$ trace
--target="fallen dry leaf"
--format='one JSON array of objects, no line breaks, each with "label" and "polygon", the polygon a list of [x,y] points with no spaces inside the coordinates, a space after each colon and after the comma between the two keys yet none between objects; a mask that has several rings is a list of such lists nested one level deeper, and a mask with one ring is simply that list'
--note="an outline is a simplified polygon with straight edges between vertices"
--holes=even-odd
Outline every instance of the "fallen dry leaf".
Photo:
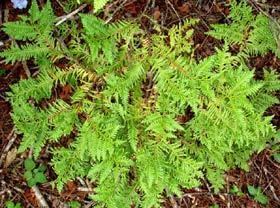
[{"label": "fallen dry leaf", "polygon": [[8,152],[6,158],[4,165],[4,166],[6,169],[9,165],[10,167],[10,165],[16,158],[17,152],[17,148],[14,148]]},{"label": "fallen dry leaf", "polygon": [[161,16],[161,13],[158,7],[157,7],[153,13],[153,17],[155,20],[159,20]]},{"label": "fallen dry leaf", "polygon": [[180,12],[180,13],[185,14],[186,14],[190,12],[190,8],[189,4],[185,3],[181,6],[179,7],[178,8]]}]

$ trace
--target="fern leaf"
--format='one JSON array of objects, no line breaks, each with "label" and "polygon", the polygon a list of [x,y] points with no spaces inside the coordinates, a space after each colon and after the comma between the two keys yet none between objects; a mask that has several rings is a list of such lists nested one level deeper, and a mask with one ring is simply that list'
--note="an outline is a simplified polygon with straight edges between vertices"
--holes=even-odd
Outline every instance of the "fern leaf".
[{"label": "fern leaf", "polygon": [[4,58],[7,63],[12,62],[10,63],[14,63],[18,60],[19,61],[23,61],[27,60],[31,58],[38,58],[45,55],[49,52],[49,48],[45,46],[43,47],[39,47],[36,45],[28,44],[30,45],[25,45],[20,47],[16,46],[11,46],[11,48],[6,50],[5,51],[0,53],[0,56]]},{"label": "fern leaf", "polygon": [[101,10],[110,0],[94,0],[94,11],[97,12]]},{"label": "fern leaf", "polygon": [[4,24],[4,26],[3,31],[9,35],[17,40],[33,40],[38,34],[35,27],[32,25],[28,24],[24,22],[19,21],[17,22],[8,22]]}]

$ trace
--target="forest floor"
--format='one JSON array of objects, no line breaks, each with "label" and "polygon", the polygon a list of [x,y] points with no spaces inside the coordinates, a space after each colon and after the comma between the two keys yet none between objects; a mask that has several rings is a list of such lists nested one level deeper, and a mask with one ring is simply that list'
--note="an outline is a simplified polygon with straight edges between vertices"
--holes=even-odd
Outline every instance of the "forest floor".
[{"label": "forest floor", "polygon": [[[163,207],[196,207],[201,208],[206,207],[245,208],[253,208],[264,207],[275,208],[280,207],[280,165],[273,156],[274,148],[269,147],[260,153],[253,156],[249,162],[251,168],[248,172],[238,169],[229,170],[225,176],[226,188],[217,194],[212,191],[208,182],[204,181],[202,186],[196,189],[184,190],[183,198],[166,198]],[[105,11],[99,15],[104,19],[114,21],[121,19],[136,19],[147,32],[152,32],[149,17],[168,28],[183,21],[187,18],[196,18],[201,21],[195,28],[194,40],[196,49],[195,54],[197,59],[209,56],[220,43],[212,38],[204,34],[213,23],[227,23],[227,16],[229,12],[228,1],[196,0],[116,0],[106,6]],[[12,65],[6,65],[0,59],[0,207],[5,207],[5,201],[10,200],[21,203],[25,207],[38,207],[38,200],[33,190],[27,185],[23,176],[24,172],[23,163],[28,154],[15,154],[22,136],[15,134],[14,127],[10,115],[11,108],[6,99],[6,94],[9,90],[9,85],[27,77],[24,67],[29,67],[31,73],[36,73],[37,69],[31,63],[23,64],[19,62]],[[48,182],[38,186],[40,192],[50,207],[68,207],[68,202],[78,201],[84,207],[89,207],[94,204],[87,198],[92,190],[90,185],[86,180],[80,179],[68,183],[62,193],[58,193],[56,189],[52,189],[52,184]],[[261,78],[264,68],[273,68],[280,72],[280,61],[272,54],[268,54],[264,57],[252,57],[249,64],[256,70],[256,78]],[[275,18],[280,18],[280,0],[259,1],[255,0],[248,1],[256,12],[266,12]],[[9,0],[0,0],[0,26],[5,22],[18,19],[18,15],[26,14],[27,10],[14,10]],[[262,188],[263,194],[267,196],[269,201],[267,205],[262,205],[251,197],[248,192],[248,185]],[[47,165],[46,177],[48,181],[52,181],[57,177],[49,165],[51,155],[43,151],[36,162]],[[280,105],[276,105],[267,110],[267,115],[274,115],[273,124],[280,129]],[[64,1],[51,0],[52,4],[57,16],[66,15],[59,3]],[[0,51],[9,43],[9,38],[0,29]],[[88,5],[80,12],[91,12],[92,7]],[[240,193],[232,193],[232,187],[238,187]],[[43,4],[43,0],[38,1]]]}]

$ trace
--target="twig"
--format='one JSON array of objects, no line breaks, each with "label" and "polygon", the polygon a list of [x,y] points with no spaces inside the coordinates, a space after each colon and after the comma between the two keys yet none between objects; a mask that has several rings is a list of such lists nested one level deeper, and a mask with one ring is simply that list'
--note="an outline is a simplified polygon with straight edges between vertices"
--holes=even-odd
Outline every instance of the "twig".
[{"label": "twig", "polygon": [[66,15],[64,15],[60,17],[56,18],[59,20],[55,25],[56,26],[58,26],[67,20],[71,18],[86,7],[88,5],[86,4],[82,4],[81,6],[72,12]]},{"label": "twig", "polygon": [[86,184],[81,177],[77,177],[77,179],[81,184],[82,186],[86,186]]},{"label": "twig", "polygon": [[[6,102],[8,102],[8,98],[7,98],[0,94],[0,98],[4,100]],[[2,89],[4,88],[0,88],[0,92],[1,90]]]},{"label": "twig", "polygon": [[89,205],[84,206],[84,208],[87,208],[94,207],[95,203],[95,201],[94,203],[93,201],[88,204]]},{"label": "twig", "polygon": [[263,4],[265,3],[256,2],[257,4],[267,9],[271,9],[280,10],[280,6],[273,5]]},{"label": "twig", "polygon": [[[116,13],[125,5],[128,0],[124,0],[121,4],[121,5],[116,8],[111,16],[106,20],[105,21],[106,24],[108,24],[113,18]],[[130,3],[132,3],[131,1]]]},{"label": "twig", "polygon": [[169,0],[165,0],[167,1],[167,5],[168,3],[172,9],[180,22],[182,22],[182,21],[177,11]]},{"label": "twig", "polygon": [[158,22],[153,19],[149,16],[145,14],[143,14],[139,17],[141,18],[144,17],[151,21],[151,23],[152,23],[157,26],[158,26],[162,29],[166,31],[170,30],[166,27],[160,24],[158,24]]},{"label": "twig", "polygon": [[269,187],[272,193],[274,198],[279,202],[280,202],[280,200],[276,193],[275,192],[275,188],[270,184],[269,183]]},{"label": "twig", "polygon": [[31,75],[30,71],[26,62],[27,61],[23,61],[22,63],[24,71],[25,71],[25,74],[27,75],[28,79]]},{"label": "twig", "polygon": [[17,187],[14,187],[12,188],[22,194],[25,192],[21,189]]},{"label": "twig", "polygon": [[177,203],[173,196],[170,197],[170,203],[171,201],[172,208],[179,208]]},{"label": "twig", "polygon": [[208,184],[206,180],[204,180],[206,186],[210,194],[210,198],[211,198],[214,203],[215,201],[213,194],[211,192],[210,186]]},{"label": "twig", "polygon": [[7,10],[6,8],[4,11],[4,23],[7,22],[8,22],[9,12],[8,8]]},{"label": "twig", "polygon": [[62,3],[58,0],[56,0],[56,1],[63,10],[65,11],[65,9]]},{"label": "twig", "polygon": [[90,188],[86,187],[78,187],[77,190],[81,192],[92,192],[94,191]]},{"label": "twig", "polygon": [[230,201],[230,197],[229,192],[230,192],[229,188],[230,190],[229,185],[229,181],[228,176],[227,174],[226,180],[227,186],[226,191],[227,189],[227,195],[228,193],[227,198],[227,208],[230,208],[231,206]]},{"label": "twig", "polygon": [[9,140],[8,144],[6,145],[5,149],[4,149],[0,159],[0,168],[2,165],[3,161],[6,156],[6,154],[9,150],[10,149],[14,142],[17,137],[17,135],[15,133],[15,129],[13,128],[9,135],[8,134],[7,140]]},{"label": "twig", "polygon": [[50,208],[49,207],[43,196],[37,186],[36,185],[31,188],[35,195],[37,200],[38,200],[38,201],[40,205],[40,207],[46,208]]},{"label": "twig", "polygon": [[269,14],[262,9],[259,5],[259,3],[254,0],[249,0],[256,9],[258,10],[266,16],[273,22],[274,22],[274,23],[278,28],[280,31],[280,25],[275,18],[274,18]]}]

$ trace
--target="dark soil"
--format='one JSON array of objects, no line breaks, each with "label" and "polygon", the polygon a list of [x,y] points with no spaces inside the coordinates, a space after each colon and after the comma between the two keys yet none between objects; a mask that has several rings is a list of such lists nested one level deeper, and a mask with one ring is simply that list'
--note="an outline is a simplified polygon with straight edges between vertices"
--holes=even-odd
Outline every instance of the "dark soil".
[{"label": "dark soil", "polygon": [[[254,208],[262,207],[275,208],[280,207],[280,165],[273,158],[274,151],[269,148],[253,156],[250,161],[250,172],[245,172],[239,169],[235,169],[228,172],[225,177],[227,183],[225,189],[215,195],[206,182],[199,188],[190,190],[185,190],[182,198],[166,198],[164,207],[196,207],[201,208],[216,205],[227,208]],[[140,22],[142,27],[148,32],[152,32],[152,24],[147,16],[154,19],[163,26],[169,28],[174,24],[178,24],[187,18],[197,18],[201,21],[195,28],[194,40],[196,49],[195,56],[198,60],[210,55],[214,52],[215,48],[222,43],[204,34],[209,28],[211,23],[226,23],[229,10],[227,4],[230,0],[224,1],[218,0],[214,1],[210,0],[133,0],[129,1],[117,0],[107,6],[104,13],[100,14],[102,18],[114,21],[121,19],[136,19]],[[14,150],[19,147],[20,137],[13,133],[14,129],[10,114],[11,109],[6,94],[9,90],[9,86],[17,81],[26,77],[22,64],[6,65],[0,59],[0,69],[5,71],[0,77],[0,151],[4,158],[3,162],[0,166],[0,207],[4,207],[5,201],[10,200],[21,203],[25,207],[38,207],[38,202],[32,190],[28,187],[24,178],[23,162],[28,153],[26,153],[12,157]],[[63,192],[59,193],[48,183],[39,186],[40,191],[50,207],[66,207],[67,202],[75,200],[80,202],[84,207],[93,205],[87,197],[91,190],[90,183],[81,179],[67,184]],[[249,64],[255,71],[256,79],[263,79],[263,68],[273,68],[280,72],[280,60],[275,58],[274,54],[268,54],[263,57],[252,57]],[[13,9],[9,0],[0,1],[0,24],[8,20],[11,21],[18,19],[18,15],[25,14],[27,9],[21,11]],[[257,12],[261,9],[268,12],[274,17],[280,17],[280,4],[279,0],[269,0],[265,3],[253,4],[257,1],[249,1]],[[247,189],[248,184],[257,187],[261,187],[265,194],[269,199],[269,205],[263,206],[250,198]],[[48,181],[53,181],[56,177],[49,164],[51,157],[48,146],[41,153],[38,163],[42,163],[47,165],[47,174]],[[267,110],[267,115],[274,115],[273,124],[280,129],[280,105],[276,105]],[[10,44],[9,38],[0,29],[0,40],[4,45],[0,47],[0,51]],[[69,88],[62,87],[57,90],[58,96],[66,98],[72,92]],[[60,16],[65,14],[62,8],[56,0],[51,0],[53,6],[57,15]],[[240,196],[230,193],[230,190],[233,185],[237,186],[244,194]],[[15,136],[15,140],[7,153],[6,150],[5,149],[9,143]],[[37,69],[32,67],[32,63],[27,63],[31,70],[33,74]],[[83,11],[86,12],[92,10],[90,5]],[[61,143],[56,145],[67,145],[62,138]],[[10,154],[11,161],[7,161],[7,154]],[[38,2],[41,4],[45,1],[39,0]],[[84,190],[84,186],[90,187]],[[62,0],[59,2],[68,2]],[[41,103],[42,107],[45,103]],[[280,92],[278,96],[280,99]]]}]

